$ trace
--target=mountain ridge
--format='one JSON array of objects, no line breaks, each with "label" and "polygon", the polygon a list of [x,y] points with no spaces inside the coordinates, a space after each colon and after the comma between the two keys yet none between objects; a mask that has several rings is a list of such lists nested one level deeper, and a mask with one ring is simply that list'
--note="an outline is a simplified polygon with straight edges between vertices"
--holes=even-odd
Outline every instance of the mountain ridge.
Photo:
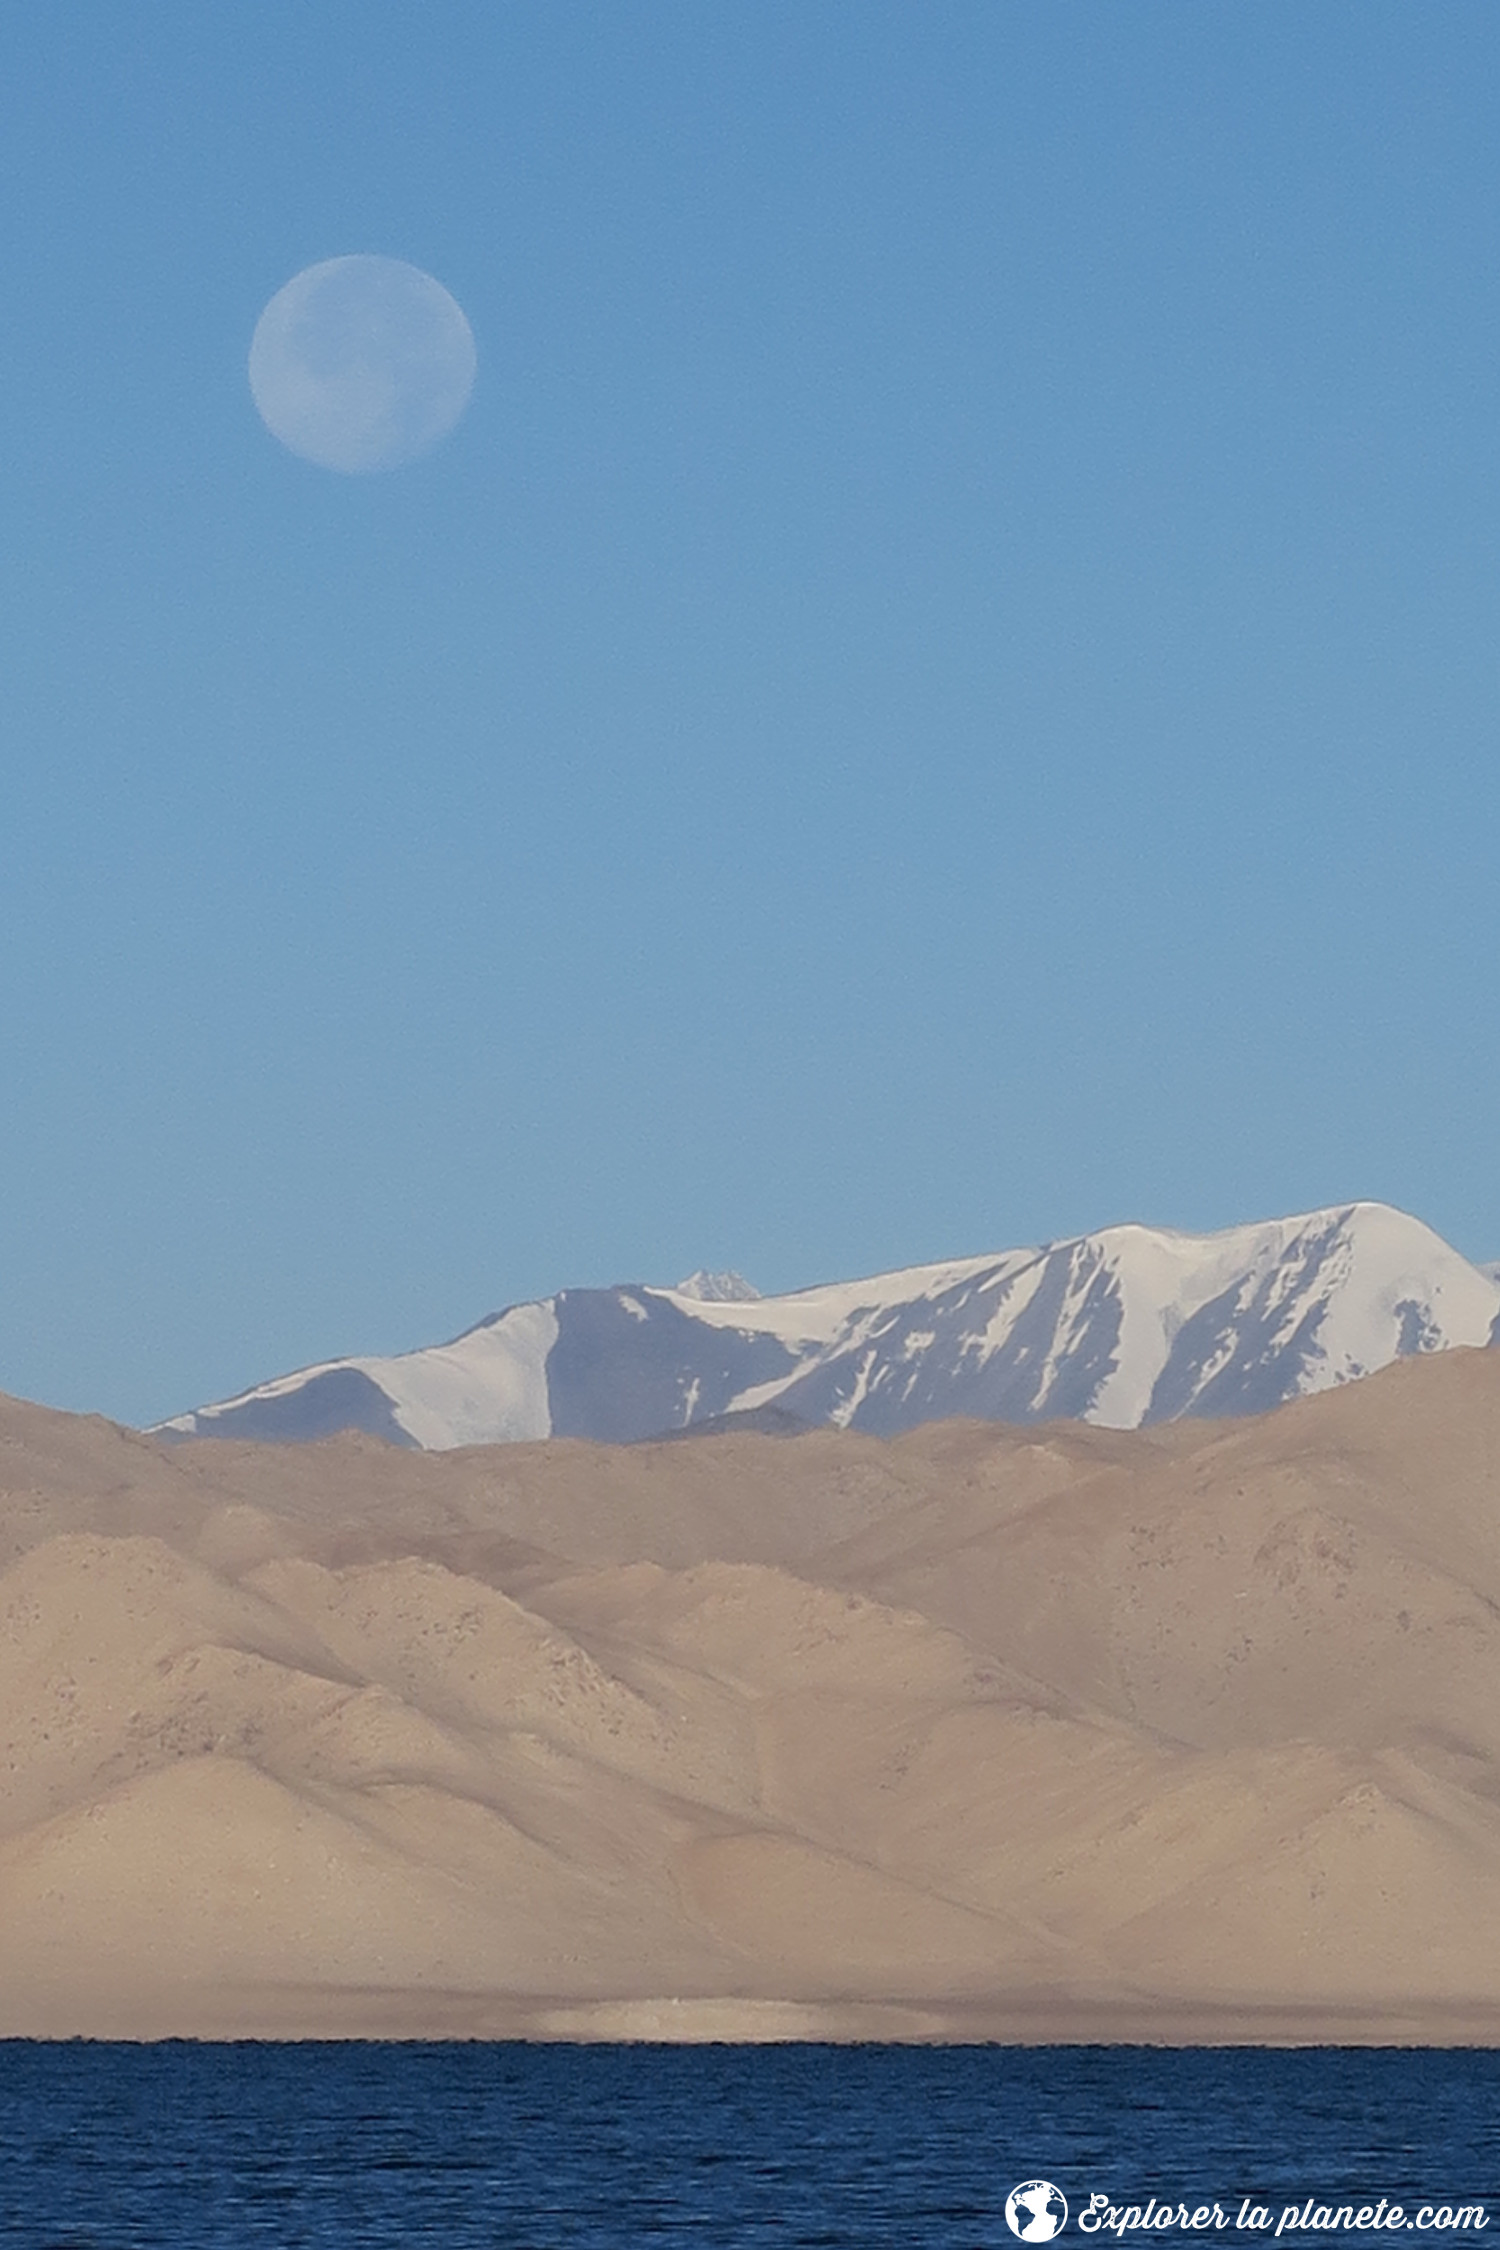
[{"label": "mountain ridge", "polygon": [[322,1361],[156,1425],[166,1437],[241,1437],[298,1443],[353,1428],[420,1451],[571,1435],[609,1442],[644,1440],[772,1407],[801,1421],[888,1435],[951,1416],[1021,1423],[1071,1418],[1118,1429],[1183,1418],[1251,1414],[1365,1375],[1403,1356],[1500,1340],[1500,1276],[1469,1263],[1419,1220],[1381,1203],[1359,1202],[1198,1235],[1131,1222],[1058,1241],[761,1297],[739,1274],[698,1272],[671,1289],[643,1282],[574,1290],[502,1309],[441,1344],[394,1356]]}]

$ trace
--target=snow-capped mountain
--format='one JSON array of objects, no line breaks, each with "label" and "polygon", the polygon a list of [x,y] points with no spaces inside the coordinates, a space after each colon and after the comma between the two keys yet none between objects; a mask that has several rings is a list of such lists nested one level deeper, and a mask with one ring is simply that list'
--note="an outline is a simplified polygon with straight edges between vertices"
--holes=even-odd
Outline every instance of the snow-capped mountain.
[{"label": "snow-capped mountain", "polygon": [[164,1434],[298,1441],[353,1427],[423,1449],[558,1436],[631,1441],[774,1407],[779,1417],[890,1434],[945,1415],[1023,1422],[1071,1416],[1118,1429],[1176,1417],[1248,1414],[1364,1375],[1403,1355],[1500,1341],[1500,1275],[1473,1267],[1419,1221],[1381,1204],[1361,1203],[1199,1237],[1128,1224],[1064,1241],[764,1298],[735,1274],[699,1272],[672,1289],[643,1285],[573,1290],[500,1312],[448,1343],[395,1357],[346,1359],[308,1368],[161,1425]]}]

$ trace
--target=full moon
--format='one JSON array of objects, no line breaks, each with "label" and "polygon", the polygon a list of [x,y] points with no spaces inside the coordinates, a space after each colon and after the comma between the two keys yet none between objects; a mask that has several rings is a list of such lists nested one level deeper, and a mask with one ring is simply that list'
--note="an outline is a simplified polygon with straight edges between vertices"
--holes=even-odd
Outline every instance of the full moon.
[{"label": "full moon", "polygon": [[315,264],[298,273],[269,300],[255,328],[249,355],[249,382],[256,409],[269,429],[293,454],[346,475],[385,471],[420,457],[447,435],[461,417],[473,387],[478,358],[468,320],[452,296],[432,276],[404,261],[376,255],[349,255]]}]

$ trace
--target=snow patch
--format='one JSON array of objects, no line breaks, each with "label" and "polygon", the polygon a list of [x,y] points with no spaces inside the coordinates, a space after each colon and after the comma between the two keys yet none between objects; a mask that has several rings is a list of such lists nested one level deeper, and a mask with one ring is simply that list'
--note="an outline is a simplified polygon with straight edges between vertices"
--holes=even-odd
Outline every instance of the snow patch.
[{"label": "snow patch", "polygon": [[757,1301],[762,1294],[757,1288],[736,1271],[699,1269],[677,1284],[671,1294],[702,1303],[745,1303]]},{"label": "snow patch", "polygon": [[559,1332],[551,1301],[518,1306],[449,1344],[388,1359],[367,1359],[348,1362],[375,1380],[391,1400],[399,1423],[420,1447],[439,1451],[465,1445],[539,1440],[552,1434],[545,1363]]}]

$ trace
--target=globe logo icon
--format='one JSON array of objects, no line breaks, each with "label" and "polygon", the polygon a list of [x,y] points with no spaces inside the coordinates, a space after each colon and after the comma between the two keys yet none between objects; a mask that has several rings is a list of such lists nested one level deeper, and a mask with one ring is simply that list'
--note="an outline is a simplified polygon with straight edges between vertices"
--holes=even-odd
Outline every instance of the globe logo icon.
[{"label": "globe logo icon", "polygon": [[1005,2216],[1011,2232],[1023,2242],[1042,2244],[1050,2242],[1066,2226],[1068,2206],[1060,2190],[1047,2180],[1030,2180],[1017,2185],[1008,2196],[1005,2205]]}]

